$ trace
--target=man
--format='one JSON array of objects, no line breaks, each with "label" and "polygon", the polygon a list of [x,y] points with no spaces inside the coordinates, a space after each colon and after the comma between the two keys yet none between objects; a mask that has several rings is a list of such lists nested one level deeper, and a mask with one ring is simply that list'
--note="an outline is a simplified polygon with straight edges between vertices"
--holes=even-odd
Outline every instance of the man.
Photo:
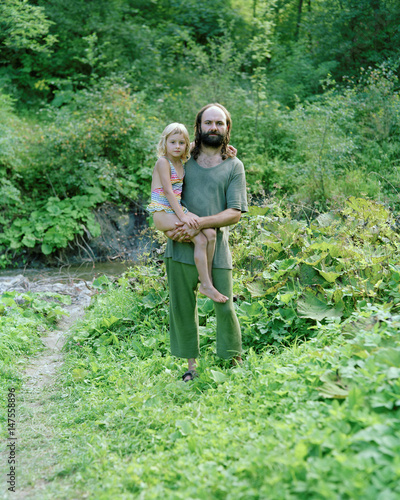
[{"label": "man", "polygon": [[177,229],[170,233],[165,255],[170,297],[170,326],[171,354],[188,359],[188,371],[182,376],[185,382],[195,377],[196,359],[199,354],[198,322],[196,296],[198,281],[198,276],[194,261],[193,244],[184,242],[187,237],[192,237],[202,229],[214,227],[217,231],[217,240],[213,263],[213,284],[218,291],[230,299],[224,303],[214,303],[217,321],[217,355],[223,358],[231,359],[234,364],[241,363],[241,331],[233,306],[232,279],[232,260],[228,243],[229,226],[238,223],[242,212],[247,212],[246,189],[244,168],[241,161],[234,157],[228,147],[231,129],[231,118],[229,113],[222,105],[215,103],[203,107],[198,113],[195,123],[195,143],[191,158],[187,163],[181,203],[200,217],[200,227],[194,230],[181,223],[177,224]]}]

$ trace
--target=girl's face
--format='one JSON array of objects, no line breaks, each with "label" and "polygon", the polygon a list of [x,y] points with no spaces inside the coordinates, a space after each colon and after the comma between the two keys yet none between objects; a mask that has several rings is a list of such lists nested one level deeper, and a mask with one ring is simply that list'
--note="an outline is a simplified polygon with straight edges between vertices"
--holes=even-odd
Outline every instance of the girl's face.
[{"label": "girl's face", "polygon": [[184,155],[186,147],[186,142],[183,134],[179,133],[175,133],[168,136],[166,143],[167,156],[172,159],[176,159],[180,158]]}]

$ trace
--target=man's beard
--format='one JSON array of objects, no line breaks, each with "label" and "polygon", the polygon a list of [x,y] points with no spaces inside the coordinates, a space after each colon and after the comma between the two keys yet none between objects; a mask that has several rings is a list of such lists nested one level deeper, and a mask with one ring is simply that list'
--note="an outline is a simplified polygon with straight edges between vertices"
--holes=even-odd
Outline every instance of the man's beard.
[{"label": "man's beard", "polygon": [[216,132],[200,132],[200,137],[201,143],[207,146],[216,148],[220,147],[223,143],[226,136],[226,134],[222,135]]}]

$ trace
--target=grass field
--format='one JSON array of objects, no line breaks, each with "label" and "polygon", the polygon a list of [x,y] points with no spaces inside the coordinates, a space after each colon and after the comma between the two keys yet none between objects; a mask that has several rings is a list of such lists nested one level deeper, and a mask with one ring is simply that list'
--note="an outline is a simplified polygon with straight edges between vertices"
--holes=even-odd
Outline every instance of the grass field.
[{"label": "grass field", "polygon": [[[185,362],[170,356],[168,342],[168,302],[164,266],[152,261],[131,270],[112,284],[106,277],[93,282],[97,292],[84,316],[71,330],[65,351],[65,362],[55,382],[35,396],[41,404],[30,406],[22,384],[18,385],[22,461],[18,484],[30,499],[248,499],[349,499],[394,500],[400,497],[400,356],[399,327],[400,267],[398,261],[398,235],[382,216],[381,207],[371,202],[362,208],[369,211],[369,223],[347,212],[346,217],[325,216],[318,225],[306,224],[270,213],[251,215],[233,233],[236,305],[242,328],[245,353],[243,365],[235,368],[215,357],[214,318],[212,304],[207,298],[199,301],[201,327],[199,376],[194,382],[182,383]],[[290,245],[283,240],[291,225]]]}]

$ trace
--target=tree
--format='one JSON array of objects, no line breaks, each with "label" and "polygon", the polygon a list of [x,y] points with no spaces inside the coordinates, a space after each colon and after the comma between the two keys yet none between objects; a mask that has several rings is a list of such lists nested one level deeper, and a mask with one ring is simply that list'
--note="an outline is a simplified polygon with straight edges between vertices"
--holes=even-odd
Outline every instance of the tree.
[{"label": "tree", "polygon": [[49,30],[52,23],[46,18],[44,10],[42,7],[29,4],[27,0],[2,0],[0,7],[0,48],[2,56],[13,53],[20,51],[47,52],[56,40],[55,36],[49,34]]},{"label": "tree", "polygon": [[302,20],[303,38],[308,33],[312,40],[310,49],[317,63],[324,61],[334,60],[338,63],[333,75],[337,79],[358,73],[359,68],[370,66],[376,67],[385,60],[398,58],[400,54],[400,33],[398,29],[398,23],[400,16],[400,3],[396,0],[314,0],[312,4],[313,8]]}]

